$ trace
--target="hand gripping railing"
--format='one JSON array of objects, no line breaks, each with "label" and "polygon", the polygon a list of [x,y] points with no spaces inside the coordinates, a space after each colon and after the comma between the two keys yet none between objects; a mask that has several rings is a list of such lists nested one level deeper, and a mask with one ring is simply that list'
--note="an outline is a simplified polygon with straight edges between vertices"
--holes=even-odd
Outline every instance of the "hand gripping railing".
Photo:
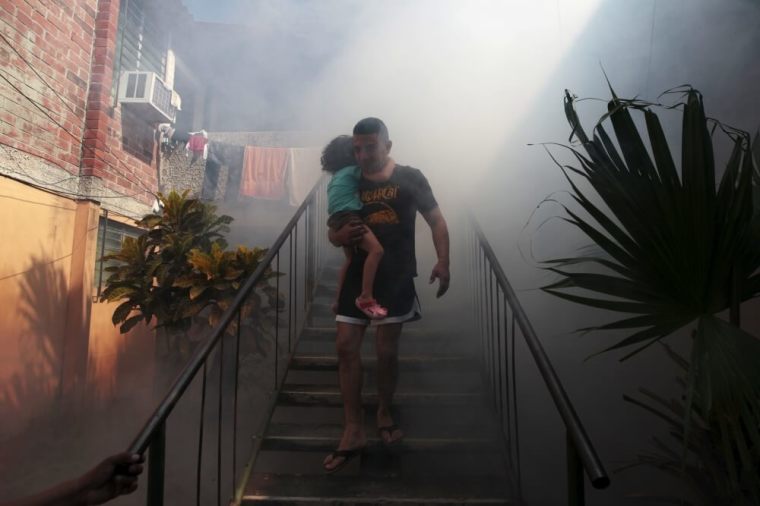
[{"label": "hand gripping railing", "polygon": [[470,214],[471,233],[468,242],[471,277],[473,284],[475,318],[477,323],[482,345],[482,358],[491,389],[493,403],[509,450],[508,457],[512,468],[516,473],[515,479],[519,495],[521,487],[519,429],[517,411],[517,399],[515,343],[516,324],[520,330],[566,428],[568,504],[574,506],[585,505],[583,469],[594,488],[603,489],[609,485],[610,480],[589,438],[518,299],[482,230],[474,217]]},{"label": "hand gripping railing", "polygon": [[[270,287],[276,290],[273,327],[274,341],[269,356],[272,373],[271,401],[280,389],[285,370],[280,364],[289,360],[311,301],[326,247],[326,198],[324,187],[326,179],[322,178],[311,191],[253,273],[241,288],[231,305],[197,348],[189,361],[177,377],[165,397],[129,446],[129,452],[142,454],[149,449],[147,499],[148,506],[159,506],[163,504],[167,451],[167,436],[177,432],[184,434],[197,427],[197,460],[195,464],[195,504],[201,505],[202,485],[214,484],[216,505],[232,501],[239,478],[238,453],[242,452],[238,444],[238,396],[241,366],[241,340],[245,348],[260,335],[261,329],[251,330],[249,311],[251,304],[263,304],[264,297],[258,291],[265,282],[265,274],[272,270],[283,274],[274,278]],[[200,412],[197,423],[193,424],[185,408],[171,431],[167,431],[167,420],[202,368],[200,390]],[[208,383],[219,382],[216,397],[216,441],[204,434]],[[223,501],[222,482],[228,480],[232,487],[229,500]],[[216,449],[216,459],[203,459],[203,449],[209,446]],[[225,351],[225,341],[233,341],[235,352]],[[215,468],[216,480],[209,480],[208,466]],[[180,441],[180,452],[191,445],[186,438]],[[203,504],[209,504],[209,491],[205,490]],[[229,460],[223,464],[222,457],[226,447]],[[192,482],[183,480],[183,489],[187,490]],[[227,399],[227,410],[223,409],[225,394],[233,399]],[[229,431],[231,441],[222,441]],[[214,368],[218,368],[218,376],[211,373]],[[250,427],[249,440],[255,429]],[[234,371],[224,370],[233,366]],[[181,463],[188,468],[186,460]]]}]

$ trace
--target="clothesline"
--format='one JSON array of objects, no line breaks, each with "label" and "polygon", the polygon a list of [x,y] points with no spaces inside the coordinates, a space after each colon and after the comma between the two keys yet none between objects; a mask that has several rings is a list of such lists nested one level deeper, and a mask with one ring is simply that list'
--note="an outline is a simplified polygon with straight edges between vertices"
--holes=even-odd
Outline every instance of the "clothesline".
[{"label": "clothesline", "polygon": [[256,146],[241,146],[212,141],[208,143],[209,152],[205,168],[202,198],[211,199],[215,198],[218,190],[221,166],[227,167],[227,183],[222,196],[227,200],[246,200],[250,199],[279,200],[287,199],[290,205],[296,206],[300,204],[321,175],[319,148],[279,148]]}]

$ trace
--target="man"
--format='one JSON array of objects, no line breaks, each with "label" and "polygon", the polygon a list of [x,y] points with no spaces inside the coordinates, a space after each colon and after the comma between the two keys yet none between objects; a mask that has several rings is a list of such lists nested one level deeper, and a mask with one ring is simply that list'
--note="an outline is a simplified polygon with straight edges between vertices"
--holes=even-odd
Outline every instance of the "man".
[{"label": "man", "polygon": [[[330,240],[335,246],[349,246],[357,243],[368,225],[378,238],[385,252],[375,278],[375,297],[388,311],[388,317],[377,321],[376,351],[377,360],[378,408],[376,415],[378,434],[384,444],[393,444],[401,440],[403,433],[394,422],[390,409],[397,381],[398,345],[403,323],[419,319],[421,315],[412,278],[417,276],[415,250],[415,213],[420,212],[430,227],[438,260],[431,273],[430,282],[439,281],[437,296],[442,296],[449,287],[449,239],[447,225],[426,179],[419,170],[396,164],[389,156],[392,146],[386,126],[379,118],[365,118],[357,123],[353,131],[354,153],[362,174],[359,184],[359,193],[364,206],[361,213],[365,221],[346,224],[338,230],[329,232]],[[344,405],[345,427],[338,448],[324,459],[323,465],[327,472],[335,472],[360,452],[367,444],[361,405],[362,375],[360,347],[369,319],[354,305],[361,288],[362,265],[366,254],[359,249],[352,257],[338,300],[336,345],[339,364],[339,384]]]}]

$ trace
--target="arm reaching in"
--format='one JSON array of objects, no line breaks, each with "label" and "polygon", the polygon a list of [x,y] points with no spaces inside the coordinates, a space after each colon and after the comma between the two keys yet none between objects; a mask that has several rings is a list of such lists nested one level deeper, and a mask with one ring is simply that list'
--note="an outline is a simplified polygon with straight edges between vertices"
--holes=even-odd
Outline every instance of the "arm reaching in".
[{"label": "arm reaching in", "polygon": [[439,281],[439,285],[436,296],[440,297],[445,294],[449,287],[450,280],[449,263],[449,237],[447,224],[438,206],[425,213],[422,213],[432,232],[432,237],[438,260],[432,270],[429,282],[432,284],[437,278]]},{"label": "arm reaching in", "polygon": [[61,483],[33,496],[4,504],[3,506],[66,506],[97,505],[102,504],[118,496],[132,493],[136,490],[138,485],[137,480],[143,469],[143,457],[124,452],[107,458],[99,464],[78,478]]}]

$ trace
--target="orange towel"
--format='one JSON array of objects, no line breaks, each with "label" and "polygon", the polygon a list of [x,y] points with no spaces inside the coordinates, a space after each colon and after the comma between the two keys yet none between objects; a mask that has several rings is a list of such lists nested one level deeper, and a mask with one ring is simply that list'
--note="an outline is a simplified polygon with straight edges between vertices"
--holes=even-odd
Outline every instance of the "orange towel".
[{"label": "orange towel", "polygon": [[285,193],[285,175],[289,160],[289,150],[285,148],[273,148],[250,146],[246,146],[245,150],[240,188],[240,196],[268,199],[282,199]]}]

